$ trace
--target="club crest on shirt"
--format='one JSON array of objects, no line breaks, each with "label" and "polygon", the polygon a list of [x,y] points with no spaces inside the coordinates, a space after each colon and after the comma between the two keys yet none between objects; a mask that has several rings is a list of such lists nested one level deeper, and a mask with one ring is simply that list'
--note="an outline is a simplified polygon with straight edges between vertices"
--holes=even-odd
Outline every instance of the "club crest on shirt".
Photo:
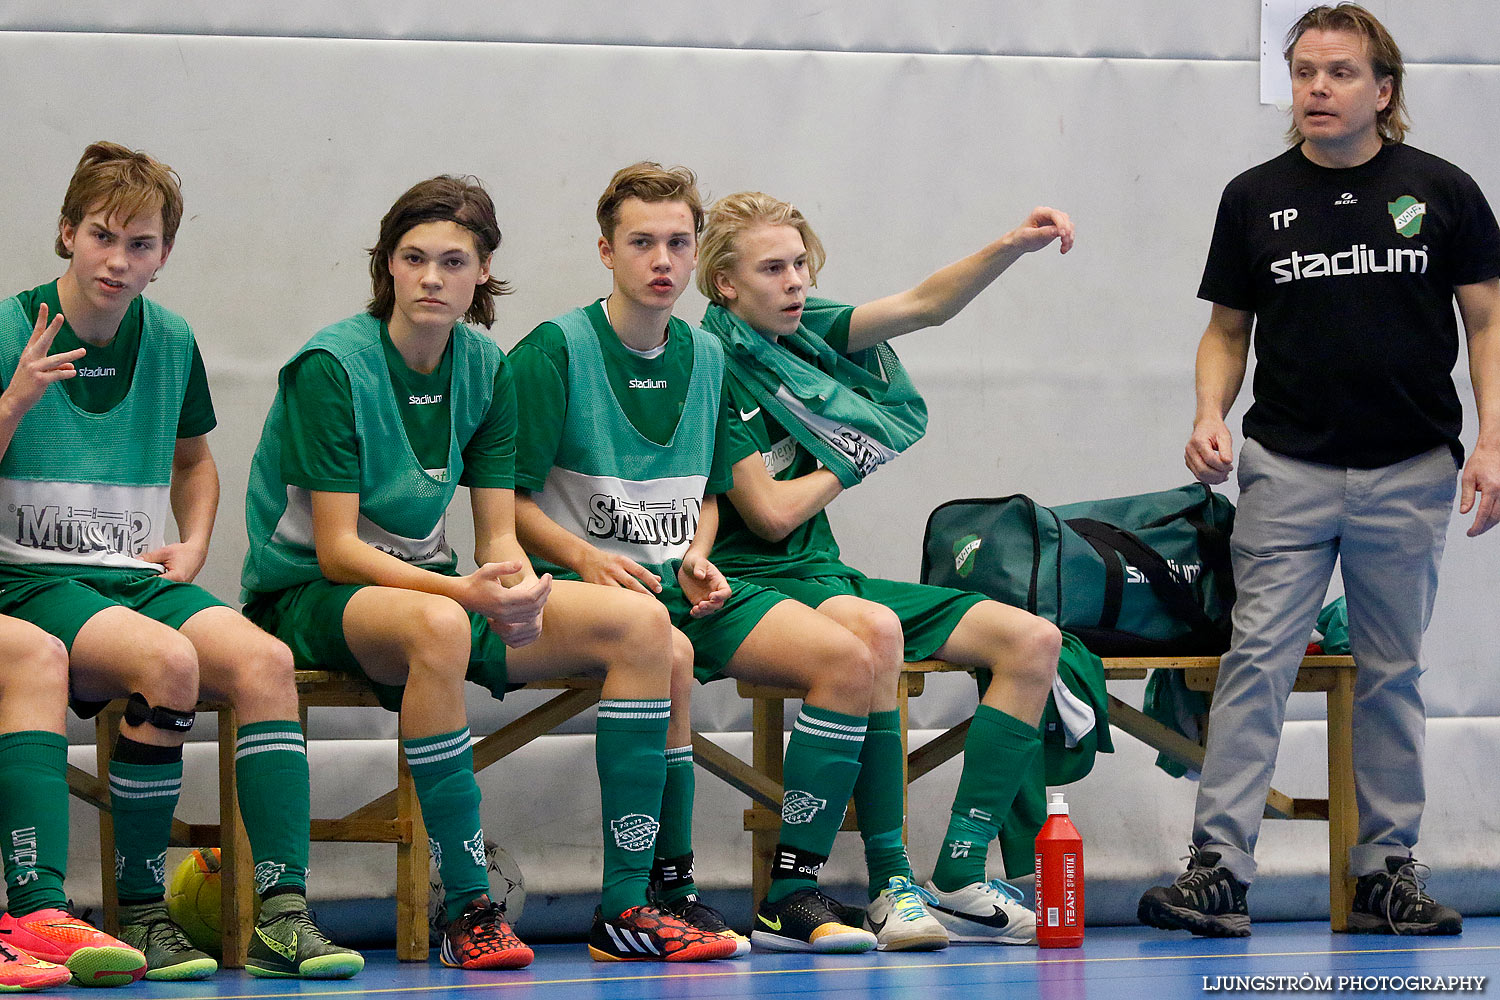
[{"label": "club crest on shirt", "polygon": [[1421,232],[1423,218],[1427,211],[1427,203],[1417,201],[1416,197],[1409,195],[1404,195],[1387,205],[1388,211],[1392,218],[1396,231],[1404,237],[1409,238],[1416,236]]}]

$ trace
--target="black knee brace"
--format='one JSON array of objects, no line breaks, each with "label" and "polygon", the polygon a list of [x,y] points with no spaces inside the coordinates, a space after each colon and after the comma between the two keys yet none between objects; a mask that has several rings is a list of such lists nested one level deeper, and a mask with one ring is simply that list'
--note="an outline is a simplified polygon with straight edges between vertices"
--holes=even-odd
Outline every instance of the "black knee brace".
[{"label": "black knee brace", "polygon": [[149,724],[156,728],[173,733],[185,733],[191,729],[195,720],[195,711],[181,711],[170,708],[150,705],[144,696],[138,692],[132,694],[127,702],[124,717],[125,722],[134,725]]}]

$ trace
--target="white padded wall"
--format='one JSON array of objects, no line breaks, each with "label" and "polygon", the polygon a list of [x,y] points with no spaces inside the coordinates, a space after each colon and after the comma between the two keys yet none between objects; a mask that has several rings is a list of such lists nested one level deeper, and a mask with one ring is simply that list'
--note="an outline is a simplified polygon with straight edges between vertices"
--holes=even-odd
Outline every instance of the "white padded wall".
[{"label": "white padded wall", "polygon": [[[940,5],[903,3],[898,0],[835,0],[807,9],[758,0],[732,4],[671,0],[623,0],[605,5],[583,0],[562,0],[543,6],[517,0],[453,0],[435,9],[392,0],[327,0],[314,4],[285,0],[217,4],[208,0],[143,0],[107,9],[78,5],[63,7],[40,0],[12,0],[3,27],[11,30],[492,41],[922,53],[961,53],[1135,58],[1254,59],[1259,51],[1259,4],[1253,0],[1194,3],[1181,0],[1135,0],[1121,4],[1086,2],[1039,4],[1010,0],[954,0]],[[1500,13],[1483,0],[1431,0],[1420,5],[1374,0],[1365,4],[1396,34],[1409,61],[1490,62]]]},{"label": "white padded wall", "polygon": [[[1079,224],[1079,246],[1064,259],[1053,248],[1022,261],[950,325],[898,343],[932,407],[928,440],[832,507],[850,562],[874,574],[915,579],[926,512],[950,497],[1028,492],[1047,504],[1159,488],[1186,481],[1180,454],[1192,411],[1192,354],[1208,310],[1194,296],[1219,192],[1231,176],[1279,151],[1283,116],[1257,103],[1258,3],[833,3],[803,17],[760,5],[450,3],[439,13],[391,3],[138,4],[90,10],[13,0],[0,33],[0,121],[9,140],[0,186],[0,273],[7,293],[57,276],[50,240],[65,181],[85,143],[104,136],[153,152],[181,172],[188,208],[174,256],[150,294],[190,318],[202,343],[221,424],[211,439],[225,486],[214,552],[201,582],[232,601],[243,553],[243,482],[280,363],[316,328],[359,309],[368,293],[367,255],[380,215],[408,184],[438,172],[476,173],[495,195],[505,235],[496,268],[518,291],[501,302],[494,337],[507,348],[536,323],[609,288],[594,251],[593,201],[614,168],[641,157],[693,166],[710,196],[756,186],[802,205],[831,251],[820,292],[853,302],[900,289],[1010,228],[1037,202],[1066,208]],[[1500,630],[1494,614],[1494,539],[1468,540],[1455,523],[1428,647],[1432,803],[1421,856],[1441,867],[1494,867],[1463,830],[1482,829],[1500,801],[1465,761],[1500,742],[1500,695],[1491,680]],[[1500,14],[1484,3],[1374,4],[1407,50],[1414,143],[1466,166],[1493,198],[1500,194],[1491,125],[1500,94],[1495,58]],[[597,883],[597,797],[587,736],[549,740],[485,775],[487,819],[543,891],[584,892]],[[1124,748],[1069,794],[1092,840],[1090,872],[1130,887],[1174,865],[1190,824],[1191,786],[1156,773],[1143,750]],[[314,714],[314,736],[333,740],[314,754],[320,790],[388,781],[393,717],[363,711]],[[742,802],[702,776],[698,840],[709,884],[746,884]],[[1319,827],[1269,823],[1260,855],[1269,877],[1317,871]],[[1292,724],[1277,780],[1299,795],[1322,788],[1321,723]],[[914,796],[913,859],[926,872],[957,771],[950,767]],[[320,892],[355,897],[376,883],[366,850],[330,848],[316,854]],[[914,706],[916,726],[946,726],[972,710],[972,684],[947,677]],[[695,707],[700,729],[743,730],[748,715],[727,684],[700,689]],[[551,775],[571,778],[545,809],[515,794]],[[470,697],[476,731],[520,710]],[[87,859],[76,857],[72,891],[86,901],[97,892]],[[835,874],[856,875],[858,850],[842,849]],[[1299,695],[1293,718],[1320,719],[1319,705]],[[678,312],[696,320],[703,301],[690,292]],[[188,808],[213,811],[200,786]]]}]

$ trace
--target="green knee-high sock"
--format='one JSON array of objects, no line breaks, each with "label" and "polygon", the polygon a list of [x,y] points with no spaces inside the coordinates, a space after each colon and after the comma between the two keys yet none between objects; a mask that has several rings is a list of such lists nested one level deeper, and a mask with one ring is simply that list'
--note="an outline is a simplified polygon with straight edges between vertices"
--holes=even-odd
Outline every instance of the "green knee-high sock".
[{"label": "green knee-high sock", "polygon": [[601,909],[609,919],[646,902],[646,891],[657,837],[666,775],[665,741],[670,709],[669,699],[600,700],[596,730],[596,760],[600,784],[604,851]]},{"label": "green knee-high sock", "polygon": [[[844,815],[859,769],[859,760],[868,718],[848,715],[804,704],[789,738],[783,769],[784,789],[780,844],[827,858]],[[816,886],[816,877],[785,876],[778,878],[774,874],[767,898],[774,903],[797,889]]]},{"label": "green knee-high sock", "polygon": [[480,816],[480,792],[474,776],[469,728],[434,736],[404,739],[402,743],[429,836],[429,841],[443,880],[445,919],[452,922],[472,899],[489,892],[485,845]]},{"label": "green knee-high sock", "polygon": [[963,767],[946,834],[933,875],[933,882],[941,891],[951,891],[985,879],[987,851],[1030,768],[1033,756],[1041,747],[1040,730],[982,703],[975,711],[965,742]]},{"label": "green knee-high sock", "polygon": [[1009,811],[1002,821],[999,839],[1006,879],[1013,879],[1035,872],[1035,840],[1045,822],[1047,793],[1044,751],[1040,745],[1033,754],[1028,769]]},{"label": "green knee-high sock", "polygon": [[868,728],[859,760],[860,768],[853,794],[867,865],[869,898],[873,900],[893,876],[912,876],[903,838],[904,806],[904,754],[901,738],[899,710],[871,712],[868,722]]},{"label": "green knee-high sock", "polygon": [[118,737],[108,770],[115,838],[115,870],[118,901],[125,906],[164,899],[166,853],[173,815],[180,795],[182,776],[182,746],[162,747],[140,743],[122,735]]},{"label": "green knee-high sock", "polygon": [[659,900],[666,902],[674,902],[695,893],[691,860],[693,848],[692,825],[695,784],[693,749],[689,746],[666,748],[666,777],[662,800],[661,821],[653,866],[653,879],[660,881]]},{"label": "green knee-high sock", "polygon": [[65,907],[67,900],[63,886],[69,845],[68,792],[66,780],[67,744],[65,736],[45,731],[25,731],[0,734],[0,834],[9,912],[16,918],[49,907]]},{"label": "green knee-high sock", "polygon": [[235,761],[238,800],[255,865],[256,890],[262,897],[288,892],[305,893],[309,850],[310,812],[309,772],[304,736],[297,720],[251,723],[238,728]]}]

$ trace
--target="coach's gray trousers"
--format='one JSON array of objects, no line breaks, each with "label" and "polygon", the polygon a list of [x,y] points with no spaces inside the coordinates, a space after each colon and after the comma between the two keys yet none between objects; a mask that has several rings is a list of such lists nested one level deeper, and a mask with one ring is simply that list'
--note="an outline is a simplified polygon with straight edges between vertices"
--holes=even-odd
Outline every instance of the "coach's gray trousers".
[{"label": "coach's gray trousers", "polygon": [[1430,617],[1456,487],[1455,462],[1447,446],[1377,469],[1350,469],[1296,460],[1246,439],[1241,450],[1238,477],[1241,491],[1231,543],[1237,595],[1231,649],[1224,655],[1211,710],[1206,757],[1197,798],[1193,844],[1221,854],[1221,863],[1246,883],[1256,874],[1253,854],[1276,759],[1288,698],[1338,558],[1348,606],[1350,640],[1357,667],[1352,746],[1360,832],[1349,858],[1353,876],[1383,869],[1386,855],[1407,855],[1417,839],[1425,796],[1423,769],[1425,710],[1419,689],[1421,639]]}]

